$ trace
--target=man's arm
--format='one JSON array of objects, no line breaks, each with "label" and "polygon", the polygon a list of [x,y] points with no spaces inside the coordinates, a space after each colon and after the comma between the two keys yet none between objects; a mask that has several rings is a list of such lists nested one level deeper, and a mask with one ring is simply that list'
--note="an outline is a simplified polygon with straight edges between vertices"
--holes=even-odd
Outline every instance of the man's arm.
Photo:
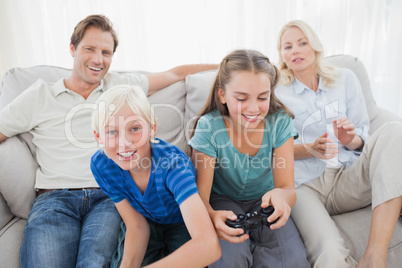
[{"label": "man's arm", "polygon": [[8,137],[3,134],[0,132],[0,143],[6,140]]},{"label": "man's arm", "polygon": [[191,65],[182,65],[163,72],[148,74],[147,75],[149,82],[149,87],[148,96],[151,95],[157,91],[170,85],[174,83],[185,79],[186,75],[192,74],[203,71],[217,69],[219,65],[215,64],[193,64]]}]

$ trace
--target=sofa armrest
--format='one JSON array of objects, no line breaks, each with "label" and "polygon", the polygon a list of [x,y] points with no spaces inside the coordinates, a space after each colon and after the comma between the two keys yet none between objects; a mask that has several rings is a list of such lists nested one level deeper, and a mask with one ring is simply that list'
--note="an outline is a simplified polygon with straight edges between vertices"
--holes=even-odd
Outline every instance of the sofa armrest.
[{"label": "sofa armrest", "polygon": [[6,202],[8,207],[12,214],[21,218],[27,219],[30,211],[32,203],[36,196],[34,189],[35,176],[38,165],[25,142],[24,142],[17,137],[11,137],[0,144],[0,193]]},{"label": "sofa armrest", "polygon": [[378,113],[376,117],[370,122],[370,134],[374,133],[377,129],[387,122],[396,121],[402,122],[402,118],[386,109],[378,107],[377,109]]},{"label": "sofa armrest", "polygon": [[[7,203],[1,194],[0,195],[0,235],[1,237],[2,230],[11,220],[14,216],[11,212],[7,204]],[[1,177],[0,179],[1,181]]]}]

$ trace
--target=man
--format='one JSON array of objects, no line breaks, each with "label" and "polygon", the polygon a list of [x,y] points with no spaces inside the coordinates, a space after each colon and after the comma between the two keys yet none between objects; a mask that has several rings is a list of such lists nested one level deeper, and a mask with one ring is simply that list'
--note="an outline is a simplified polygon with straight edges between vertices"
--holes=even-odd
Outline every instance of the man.
[{"label": "man", "polygon": [[[0,112],[0,142],[12,136],[29,131],[37,148],[37,159],[40,167],[37,172],[35,186],[37,197],[34,203],[24,231],[24,240],[21,248],[20,259],[22,267],[109,267],[112,254],[116,248],[121,219],[113,203],[99,188],[90,171],[90,158],[97,148],[84,148],[71,141],[71,137],[66,134],[66,123],[74,139],[84,143],[94,141],[91,125],[91,109],[75,109],[85,104],[95,103],[100,94],[112,86],[118,84],[136,84],[142,87],[149,95],[175,82],[183,79],[188,74],[210,69],[217,68],[217,65],[183,65],[164,72],[145,75],[141,74],[131,74],[121,75],[108,72],[118,41],[116,34],[109,19],[100,15],[92,15],[79,22],[75,28],[71,38],[70,51],[75,60],[70,78],[53,83],[37,82],[19,96]],[[68,117],[74,109],[73,116]]]}]

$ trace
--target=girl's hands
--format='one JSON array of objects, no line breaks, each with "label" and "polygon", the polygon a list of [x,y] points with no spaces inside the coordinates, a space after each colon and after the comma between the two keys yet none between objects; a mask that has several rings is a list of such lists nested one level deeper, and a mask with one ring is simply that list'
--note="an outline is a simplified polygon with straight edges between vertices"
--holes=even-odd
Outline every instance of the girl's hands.
[{"label": "girl's hands", "polygon": [[268,222],[272,222],[278,219],[278,221],[274,224],[270,225],[271,230],[278,229],[285,225],[290,215],[291,209],[287,201],[288,197],[288,193],[289,189],[276,188],[263,195],[262,200],[261,207],[265,208],[272,204],[275,210],[273,214],[268,217]]},{"label": "girl's hands", "polygon": [[216,230],[217,234],[219,238],[227,241],[233,243],[241,243],[248,239],[249,238],[248,234],[244,234],[244,233],[243,229],[239,228],[232,228],[227,225],[226,222],[227,219],[234,220],[238,219],[237,218],[236,214],[235,214],[231,211],[216,210],[210,214],[211,218]]}]

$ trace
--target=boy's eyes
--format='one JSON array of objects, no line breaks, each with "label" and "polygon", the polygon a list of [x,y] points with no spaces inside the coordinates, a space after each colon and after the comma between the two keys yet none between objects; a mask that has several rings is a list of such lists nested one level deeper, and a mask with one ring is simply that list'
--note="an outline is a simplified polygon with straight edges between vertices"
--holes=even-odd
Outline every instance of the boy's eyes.
[{"label": "boy's eyes", "polygon": [[[117,131],[115,130],[110,130],[106,132],[108,135],[116,135],[117,133]],[[131,130],[131,131],[136,132],[141,130],[141,127],[137,126],[136,127],[132,127]]]}]

